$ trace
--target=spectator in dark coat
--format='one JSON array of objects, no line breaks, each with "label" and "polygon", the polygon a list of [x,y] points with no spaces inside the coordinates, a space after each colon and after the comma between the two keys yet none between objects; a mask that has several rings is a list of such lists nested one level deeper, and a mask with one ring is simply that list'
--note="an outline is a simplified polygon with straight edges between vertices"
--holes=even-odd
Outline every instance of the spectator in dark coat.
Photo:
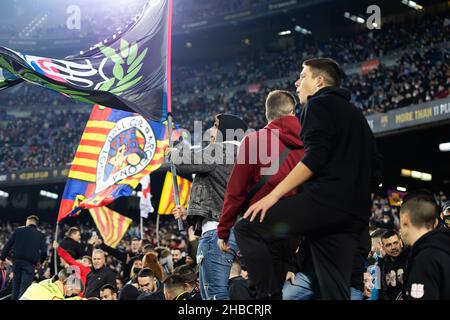
[{"label": "spectator in dark coat", "polygon": [[16,229],[4,247],[0,259],[0,266],[2,266],[6,258],[12,249],[14,253],[13,258],[13,265],[14,275],[12,289],[12,299],[17,301],[20,297],[32,283],[36,266],[38,266],[46,260],[47,256],[47,247],[44,234],[37,229],[37,225],[39,221],[37,216],[32,215],[27,218],[26,222],[26,226]]},{"label": "spectator in dark coat", "polygon": [[85,297],[88,298],[95,297],[100,298],[100,290],[105,284],[109,284],[115,287],[116,285],[116,278],[117,276],[115,272],[105,265],[105,253],[99,249],[95,249],[92,255],[92,262],[93,266],[91,272],[87,276],[86,280],[86,284]]},{"label": "spectator in dark coat", "polygon": [[241,266],[238,260],[236,258],[233,262],[230,272],[229,285],[229,289],[228,287],[229,292],[230,300],[251,300],[250,292],[248,286],[248,281],[241,276]]}]

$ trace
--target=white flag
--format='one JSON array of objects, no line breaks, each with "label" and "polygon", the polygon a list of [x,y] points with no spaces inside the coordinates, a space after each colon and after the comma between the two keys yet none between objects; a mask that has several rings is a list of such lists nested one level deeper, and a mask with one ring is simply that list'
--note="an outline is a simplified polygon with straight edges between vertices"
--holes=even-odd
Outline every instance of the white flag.
[{"label": "white flag", "polygon": [[146,175],[140,181],[142,189],[142,193],[140,199],[140,216],[143,218],[148,218],[148,214],[154,212],[154,209],[151,202],[151,196],[150,179],[150,175]]}]

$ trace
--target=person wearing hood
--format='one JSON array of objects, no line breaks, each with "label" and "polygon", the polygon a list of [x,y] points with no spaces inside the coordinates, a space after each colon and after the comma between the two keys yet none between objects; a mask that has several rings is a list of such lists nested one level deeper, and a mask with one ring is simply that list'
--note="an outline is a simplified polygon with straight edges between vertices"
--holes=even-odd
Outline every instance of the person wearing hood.
[{"label": "person wearing hood", "polygon": [[[267,124],[264,128],[245,137],[239,149],[238,155],[227,187],[224,204],[218,227],[218,245],[224,253],[229,250],[229,236],[238,218],[249,206],[271,192],[279,182],[281,182],[304,156],[303,144],[300,138],[301,127],[299,121],[295,115],[296,100],[290,92],[282,90],[275,90],[268,94],[265,104]],[[281,259],[277,259],[276,267],[280,276],[279,281],[283,284],[287,271],[287,262],[290,249],[288,245],[278,244]],[[296,194],[298,190],[294,189],[285,196]]]},{"label": "person wearing hood", "polygon": [[220,114],[215,117],[213,126],[209,129],[210,137],[210,144],[202,150],[197,152],[189,150],[187,156],[182,154],[184,150],[171,150],[170,159],[175,165],[178,172],[187,175],[196,174],[193,180],[187,213],[180,205],[173,210],[174,217],[187,219],[189,224],[194,226],[196,235],[201,237],[199,241],[196,260],[199,265],[201,295],[203,300],[229,300],[228,281],[231,266],[238,250],[234,235],[231,233],[229,242],[231,249],[227,252],[221,252],[217,245],[217,228],[222,210],[226,188],[237,153],[238,147],[248,127],[242,119],[230,114]]},{"label": "person wearing hood", "polygon": [[[268,124],[262,129],[246,136],[242,141],[235,164],[226,190],[224,204],[218,227],[219,246],[226,249],[230,231],[234,225],[239,215],[247,209],[246,205],[252,204],[271,192],[277,184],[281,182],[304,156],[303,144],[300,138],[301,125],[295,114],[296,101],[293,95],[287,91],[275,90],[268,94],[265,105]],[[259,183],[265,174],[264,168],[268,169],[272,163],[268,163],[267,158],[273,148],[277,148],[271,160],[280,168],[254,193],[253,188]],[[279,156],[288,148],[292,150],[283,162],[279,163]],[[297,190],[293,190],[285,196],[297,194]],[[268,148],[263,152],[256,149],[260,147]],[[249,200],[248,194],[255,193]],[[254,161],[250,158],[258,154]]]},{"label": "person wearing hood", "polygon": [[450,300],[450,275],[448,271],[450,264],[450,230],[443,228],[436,228],[438,224],[437,216],[439,209],[434,199],[433,194],[425,192],[417,192],[405,196],[400,210],[401,234],[404,243],[411,246],[411,252],[408,259],[403,292],[403,298],[407,300]]},{"label": "person wearing hood", "polygon": [[[249,271],[249,279],[256,287],[258,299],[282,299],[282,283],[272,280],[279,278],[274,262],[274,254],[269,250],[272,243],[289,239],[304,235],[308,241],[308,246],[311,251],[313,269],[318,279],[321,299],[350,299],[351,275],[360,237],[369,222],[371,203],[371,194],[381,181],[381,158],[376,149],[375,139],[368,123],[360,110],[350,102],[350,91],[340,88],[342,73],[341,67],[333,60],[328,58],[313,58],[303,62],[303,68],[295,85],[303,109],[300,120],[302,125],[301,138],[305,147],[305,155],[284,179],[278,183],[272,191],[249,208],[235,227],[236,238]],[[291,191],[299,187],[303,189],[297,194],[286,197]]]}]

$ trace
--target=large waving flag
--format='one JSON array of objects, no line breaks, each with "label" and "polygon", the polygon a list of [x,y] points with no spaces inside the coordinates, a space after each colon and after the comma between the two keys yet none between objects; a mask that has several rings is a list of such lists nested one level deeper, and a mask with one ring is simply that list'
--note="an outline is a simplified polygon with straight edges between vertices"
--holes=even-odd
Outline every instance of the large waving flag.
[{"label": "large waving flag", "polygon": [[106,207],[101,207],[95,208],[89,210],[92,217],[106,245],[115,248],[119,243],[123,237],[131,223],[132,219],[124,216]]},{"label": "large waving flag", "polygon": [[59,211],[58,222],[68,216],[76,214],[81,209],[105,206],[121,196],[129,196],[139,183],[142,178],[160,167],[164,160],[164,149],[168,146],[168,142],[165,138],[166,126],[156,121],[146,120],[138,114],[98,106],[94,106],[78,147],[71,167]]},{"label": "large waving flag", "polygon": [[[168,171],[166,175],[163,187],[159,204],[158,213],[161,214],[170,214],[175,206],[173,187],[173,180],[171,172]],[[177,182],[179,187],[180,201],[180,205],[187,207],[191,190],[192,182],[187,179],[177,176]]]},{"label": "large waving flag", "polygon": [[114,35],[106,43],[100,42],[88,51],[62,59],[57,59],[34,56],[12,50],[4,47],[0,47],[0,90],[24,81],[40,85],[55,90],[78,100],[92,104],[97,104],[120,110],[138,112],[146,118],[159,120],[165,117],[168,106],[170,113],[170,44],[171,32],[172,0],[154,0],[148,2],[144,8],[142,14],[120,34]]}]

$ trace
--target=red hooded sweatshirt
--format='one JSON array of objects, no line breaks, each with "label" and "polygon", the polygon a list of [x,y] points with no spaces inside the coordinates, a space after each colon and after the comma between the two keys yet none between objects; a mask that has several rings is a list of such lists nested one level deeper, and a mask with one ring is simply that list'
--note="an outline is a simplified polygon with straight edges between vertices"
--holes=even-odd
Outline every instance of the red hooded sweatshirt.
[{"label": "red hooded sweatshirt", "polygon": [[[273,158],[278,160],[287,145],[293,149],[287,158],[284,160],[279,169],[259,190],[250,200],[248,205],[253,204],[271,192],[290,172],[302,159],[304,155],[303,143],[300,139],[300,134],[301,126],[296,116],[286,116],[271,122],[264,128],[245,137],[240,145],[237,157],[226,190],[223,208],[218,227],[218,238],[227,240],[230,234],[230,230],[234,225],[239,215],[244,213],[248,208],[246,205],[246,196],[258,182],[261,178],[261,169],[267,168],[271,166],[271,150],[274,139],[278,140],[278,150],[273,150],[278,153]],[[297,193],[296,188],[284,196],[291,196]]]}]

